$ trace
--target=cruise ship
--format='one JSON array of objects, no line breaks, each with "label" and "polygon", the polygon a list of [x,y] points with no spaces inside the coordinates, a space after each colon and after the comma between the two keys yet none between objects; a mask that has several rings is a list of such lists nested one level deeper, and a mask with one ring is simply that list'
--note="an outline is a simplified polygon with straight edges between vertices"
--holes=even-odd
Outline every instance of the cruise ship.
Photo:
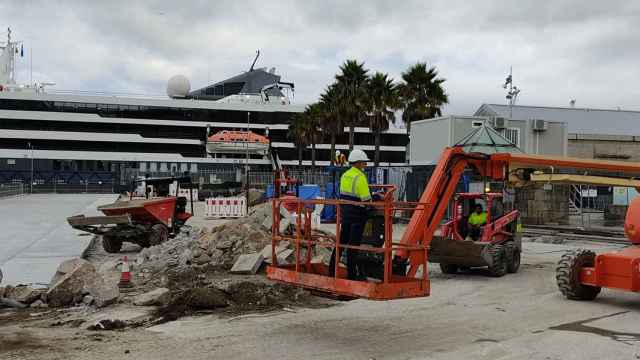
[{"label": "cruise ship", "polygon": [[[22,55],[22,42],[12,41],[10,30],[6,43],[0,43],[0,183],[21,182],[36,177],[35,182],[42,183],[54,173],[83,174],[78,178],[86,178],[86,173],[110,173],[117,178],[129,171],[145,173],[197,172],[205,170],[243,167],[248,164],[252,169],[270,169],[271,161],[265,153],[235,151],[227,153],[211,153],[212,146],[207,146],[209,137],[224,131],[245,133],[247,139],[254,137],[266,137],[277,154],[282,166],[298,166],[297,152],[292,141],[286,134],[295,114],[305,111],[305,105],[290,102],[294,89],[294,83],[281,81],[274,68],[255,68],[257,56],[250,68],[238,75],[196,90],[191,90],[188,80],[182,76],[175,76],[169,79],[166,98],[81,93],[55,90],[53,84],[39,83],[20,85],[16,82],[16,59]],[[407,138],[405,130],[393,128],[382,135],[381,157],[383,166],[401,166],[405,164],[405,148]],[[355,129],[355,145],[363,150],[374,151],[373,136],[368,128],[359,127]],[[316,145],[316,166],[330,165],[330,145],[326,143]],[[348,148],[348,133],[338,139],[337,149],[345,152]],[[305,151],[303,165],[310,166],[311,151]]]}]

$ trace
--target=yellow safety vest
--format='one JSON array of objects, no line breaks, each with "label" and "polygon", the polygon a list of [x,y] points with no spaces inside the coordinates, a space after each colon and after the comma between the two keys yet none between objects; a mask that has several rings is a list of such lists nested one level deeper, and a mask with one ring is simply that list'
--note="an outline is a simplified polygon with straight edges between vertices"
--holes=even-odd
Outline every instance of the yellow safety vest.
[{"label": "yellow safety vest", "polygon": [[342,175],[340,181],[340,194],[364,201],[369,201],[371,198],[367,177],[365,173],[356,167],[352,167]]},{"label": "yellow safety vest", "polygon": [[487,213],[485,212],[478,214],[474,211],[469,217],[469,221],[468,219],[469,224],[474,225],[482,225],[486,224],[487,220]]}]

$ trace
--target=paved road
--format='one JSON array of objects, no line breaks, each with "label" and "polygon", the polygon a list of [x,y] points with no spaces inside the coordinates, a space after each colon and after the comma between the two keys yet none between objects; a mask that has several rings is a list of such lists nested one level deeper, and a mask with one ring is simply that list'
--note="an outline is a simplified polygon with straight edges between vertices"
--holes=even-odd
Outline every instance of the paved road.
[{"label": "paved road", "polygon": [[93,236],[78,236],[81,232],[73,229],[65,222],[68,216],[83,213],[96,213],[96,206],[114,201],[117,195],[73,194],[38,194],[19,197],[0,199],[0,217],[2,225],[0,233],[0,267],[4,274],[3,285],[25,283],[48,284],[59,263],[64,260],[80,256]]}]

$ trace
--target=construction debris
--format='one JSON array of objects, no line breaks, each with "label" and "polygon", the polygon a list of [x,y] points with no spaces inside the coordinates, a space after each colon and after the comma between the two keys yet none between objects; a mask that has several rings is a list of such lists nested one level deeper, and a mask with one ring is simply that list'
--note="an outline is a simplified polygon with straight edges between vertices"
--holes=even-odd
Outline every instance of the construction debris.
[{"label": "construction debris", "polygon": [[[57,307],[70,305],[82,302],[85,295],[90,294],[95,298],[95,305],[99,307],[106,306],[116,301],[119,295],[118,289],[116,285],[106,280],[104,277],[97,273],[95,267],[90,263],[86,261],[77,261],[73,263],[76,267],[66,273],[55,283],[50,287],[43,297],[50,306]],[[63,265],[68,266],[71,262]],[[69,270],[68,268],[63,270]]]},{"label": "construction debris", "polygon": [[133,301],[134,305],[142,306],[163,305],[167,303],[169,299],[170,294],[170,290],[167,288],[157,288],[157,289],[144,293],[135,297]]},{"label": "construction debris", "polygon": [[240,255],[230,270],[230,273],[239,274],[255,274],[263,263],[264,259],[263,255],[260,253],[253,253],[251,254],[246,254]]},{"label": "construction debris", "polygon": [[30,286],[24,285],[19,285],[15,287],[11,286],[7,286],[4,292],[4,297],[14,300],[18,302],[23,303],[28,305],[39,299],[45,291],[44,289],[36,289]]}]

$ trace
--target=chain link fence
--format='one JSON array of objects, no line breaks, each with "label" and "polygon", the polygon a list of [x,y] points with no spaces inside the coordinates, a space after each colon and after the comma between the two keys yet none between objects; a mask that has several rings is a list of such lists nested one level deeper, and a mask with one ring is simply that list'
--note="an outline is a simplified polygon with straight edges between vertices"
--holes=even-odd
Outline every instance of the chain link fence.
[{"label": "chain link fence", "polygon": [[19,196],[20,196],[25,194],[24,184],[0,184],[0,198]]}]

